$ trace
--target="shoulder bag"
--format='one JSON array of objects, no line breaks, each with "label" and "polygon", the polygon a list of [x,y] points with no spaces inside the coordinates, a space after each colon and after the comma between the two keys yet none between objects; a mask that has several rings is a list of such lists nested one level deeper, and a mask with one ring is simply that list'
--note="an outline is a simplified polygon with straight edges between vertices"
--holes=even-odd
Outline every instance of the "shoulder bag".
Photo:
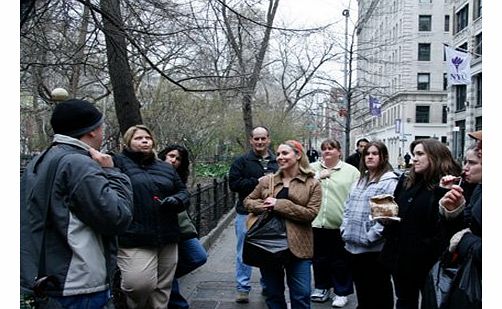
[{"label": "shoulder bag", "polygon": [[[243,262],[248,265],[258,267],[273,267],[286,263],[290,255],[288,245],[286,227],[284,219],[272,211],[265,211],[257,216],[256,220],[251,226],[247,232],[245,237],[243,249]],[[273,176],[271,176],[269,185],[270,191],[270,196],[273,196]]]}]

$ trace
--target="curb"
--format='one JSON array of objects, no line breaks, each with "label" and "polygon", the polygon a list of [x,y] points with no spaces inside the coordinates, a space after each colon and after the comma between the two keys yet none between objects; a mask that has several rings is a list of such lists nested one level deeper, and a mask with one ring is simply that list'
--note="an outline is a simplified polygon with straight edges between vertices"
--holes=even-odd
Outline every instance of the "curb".
[{"label": "curb", "polygon": [[200,241],[203,247],[208,251],[210,247],[211,247],[221,234],[223,231],[229,224],[233,219],[235,217],[236,211],[235,213],[235,208],[232,208],[218,223],[216,227],[207,235],[201,238]]}]

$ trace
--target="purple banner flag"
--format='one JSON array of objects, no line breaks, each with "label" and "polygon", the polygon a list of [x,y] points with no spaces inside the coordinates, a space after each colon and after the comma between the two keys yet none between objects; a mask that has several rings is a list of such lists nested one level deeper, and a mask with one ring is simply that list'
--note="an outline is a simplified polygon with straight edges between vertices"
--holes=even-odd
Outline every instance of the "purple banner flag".
[{"label": "purple banner flag", "polygon": [[444,48],[445,50],[448,69],[448,85],[466,85],[471,84],[471,74],[470,69],[471,55],[465,52],[458,51],[451,47],[445,46]]},{"label": "purple banner flag", "polygon": [[381,116],[381,104],[376,97],[369,96],[369,104],[370,114],[374,116]]}]

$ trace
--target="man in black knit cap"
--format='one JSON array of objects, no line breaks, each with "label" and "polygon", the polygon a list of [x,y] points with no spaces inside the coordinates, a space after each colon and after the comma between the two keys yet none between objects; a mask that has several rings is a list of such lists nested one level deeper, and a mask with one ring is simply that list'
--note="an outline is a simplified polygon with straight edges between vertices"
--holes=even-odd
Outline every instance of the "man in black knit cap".
[{"label": "man in black knit cap", "polygon": [[124,231],[132,220],[132,190],[129,178],[114,168],[111,156],[99,152],[103,137],[103,115],[93,104],[84,100],[71,99],[57,104],[52,113],[51,124],[55,134],[52,143],[49,148],[33,159],[26,168],[21,179],[21,201],[20,205],[21,233],[20,250],[21,290],[24,295],[47,296],[49,301],[57,302],[64,308],[103,308],[110,299],[110,285],[111,271],[114,266],[116,249],[115,235]]}]

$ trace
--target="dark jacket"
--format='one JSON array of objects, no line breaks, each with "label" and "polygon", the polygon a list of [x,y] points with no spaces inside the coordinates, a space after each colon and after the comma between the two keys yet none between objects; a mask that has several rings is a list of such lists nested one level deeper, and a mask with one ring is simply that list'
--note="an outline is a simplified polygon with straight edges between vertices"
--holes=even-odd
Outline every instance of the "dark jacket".
[{"label": "dark jacket", "polygon": [[464,190],[464,195],[468,204],[462,213],[454,219],[441,218],[441,225],[444,229],[444,247],[447,247],[452,236],[457,232],[468,227],[473,233],[465,233],[457,247],[457,251],[460,258],[466,257],[471,250],[473,250],[474,256],[481,266],[482,236],[482,184],[477,184],[469,199],[468,193]]},{"label": "dark jacket", "polygon": [[399,207],[398,215],[402,220],[385,226],[384,231],[385,243],[382,252],[383,262],[392,273],[402,278],[409,278],[409,282],[414,282],[421,287],[429,270],[439,257],[440,253],[439,246],[439,216],[438,205],[439,197],[434,191],[439,189],[429,190],[422,180],[418,180],[416,184],[408,189],[404,188],[403,184],[406,174],[403,174],[396,187],[394,194],[395,200]]},{"label": "dark jacket", "polygon": [[[103,168],[89,156],[86,145],[75,139],[57,134],[50,149],[32,160],[24,171],[21,181],[20,238],[20,263],[21,289],[29,294],[38,272],[45,225],[45,275],[54,275],[59,282],[59,286],[49,287],[47,292],[50,296],[77,295],[103,291],[108,288],[116,254],[116,234],[123,232],[132,221],[132,188],[128,177],[114,168]],[[51,193],[47,193],[51,180],[47,179],[52,160],[58,163]],[[49,212],[45,199],[50,195]],[[48,217],[46,227],[44,219],[46,212]]]},{"label": "dark jacket", "polygon": [[261,157],[257,156],[255,152],[251,150],[245,154],[237,158],[232,164],[229,171],[229,185],[231,190],[238,193],[238,200],[236,204],[236,212],[239,214],[248,214],[248,212],[243,205],[243,201],[254,189],[258,183],[258,179],[268,173],[277,171],[278,167],[275,155],[271,152],[269,152],[269,160],[266,165],[266,169],[262,166]]},{"label": "dark jacket", "polygon": [[350,164],[357,168],[359,170],[361,155],[357,150],[356,152],[351,155],[347,158],[345,162]]},{"label": "dark jacket", "polygon": [[481,264],[482,254],[482,186],[480,183],[475,189],[471,197],[469,205],[466,208],[464,212],[464,223],[466,227],[469,227],[472,232],[464,235],[458,245],[457,248],[460,257],[466,256],[472,248],[476,260]]},{"label": "dark jacket", "polygon": [[[178,223],[178,213],[184,210],[188,202],[189,194],[185,185],[175,170],[171,165],[152,156],[147,158],[142,154],[125,150],[120,154],[114,156],[114,162],[131,180],[134,198],[134,211],[133,220],[126,232],[119,235],[119,246],[126,248],[140,247],[149,248],[159,248],[169,243],[174,243],[180,241],[180,229]],[[177,199],[177,205],[162,205],[159,201],[171,195]]]}]

